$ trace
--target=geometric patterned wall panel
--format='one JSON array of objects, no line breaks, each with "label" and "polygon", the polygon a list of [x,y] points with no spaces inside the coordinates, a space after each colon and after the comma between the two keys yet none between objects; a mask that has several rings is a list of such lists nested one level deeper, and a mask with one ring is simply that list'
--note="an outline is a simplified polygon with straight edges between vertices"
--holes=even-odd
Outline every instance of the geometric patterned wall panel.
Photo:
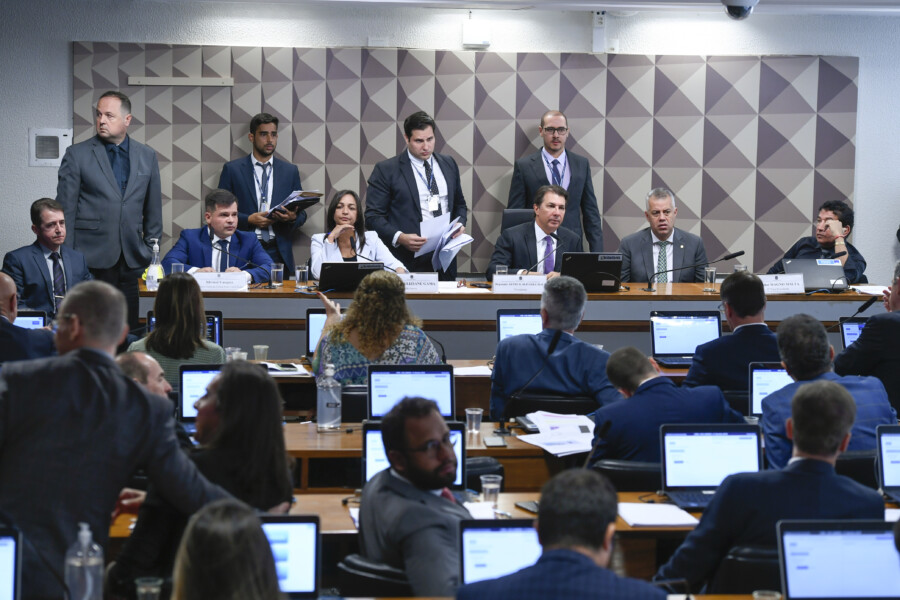
[{"label": "geometric patterned wall panel", "polygon": [[[403,49],[234,47],[88,42],[75,42],[73,66],[75,142],[93,135],[92,109],[98,95],[108,89],[120,89],[131,97],[134,117],[128,133],[157,150],[161,170],[164,224],[163,250],[167,250],[183,228],[196,227],[202,221],[201,198],[216,185],[224,162],[250,153],[247,127],[251,116],[263,110],[280,117],[278,156],[297,165],[305,188],[331,193],[344,188],[358,190],[364,199],[366,182],[375,164],[404,150],[402,120],[417,109],[431,113],[438,123],[436,150],[456,158],[470,212],[468,230],[476,239],[461,255],[460,271],[484,270],[498,235],[515,159],[539,149],[538,118],[547,109],[558,108],[567,114],[571,131],[567,148],[588,158],[602,215],[606,250],[615,250],[621,238],[645,226],[644,197],[651,187],[668,186],[678,197],[678,226],[703,237],[710,258],[732,250],[746,250],[742,263],[762,272],[801,236],[809,235],[816,206],[829,199],[853,200],[858,72],[858,58],[809,56],[656,56],[566,53],[509,53]],[[166,86],[128,87],[128,76],[231,76],[235,82],[232,88]],[[309,255],[309,236],[324,229],[324,210],[318,206],[294,241],[295,255],[302,261]]]}]

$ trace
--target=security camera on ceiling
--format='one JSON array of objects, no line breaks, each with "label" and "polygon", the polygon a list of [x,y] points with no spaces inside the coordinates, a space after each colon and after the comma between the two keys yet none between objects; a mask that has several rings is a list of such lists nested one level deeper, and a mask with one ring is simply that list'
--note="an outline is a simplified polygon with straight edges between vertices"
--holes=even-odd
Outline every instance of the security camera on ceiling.
[{"label": "security camera on ceiling", "polygon": [[752,12],[754,7],[758,4],[759,0],[720,0],[725,7],[726,14],[731,18],[735,20],[742,20],[748,17]]}]

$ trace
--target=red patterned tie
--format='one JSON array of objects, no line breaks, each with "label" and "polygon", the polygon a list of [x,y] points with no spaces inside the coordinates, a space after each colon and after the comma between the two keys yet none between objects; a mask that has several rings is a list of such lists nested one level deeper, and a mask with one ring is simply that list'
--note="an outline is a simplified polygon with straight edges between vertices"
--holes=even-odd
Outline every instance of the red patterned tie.
[{"label": "red patterned tie", "polygon": [[456,499],[448,488],[444,487],[441,491],[441,497],[457,505],[457,501]]}]

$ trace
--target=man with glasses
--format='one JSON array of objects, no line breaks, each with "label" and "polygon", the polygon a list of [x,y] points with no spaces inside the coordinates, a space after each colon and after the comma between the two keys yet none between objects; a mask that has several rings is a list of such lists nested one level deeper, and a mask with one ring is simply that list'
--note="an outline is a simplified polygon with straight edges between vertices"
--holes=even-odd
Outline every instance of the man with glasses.
[{"label": "man with glasses", "polygon": [[528,208],[540,187],[552,184],[561,186],[568,191],[568,209],[561,225],[572,231],[581,239],[584,231],[591,252],[603,252],[603,245],[601,217],[594,191],[588,159],[566,150],[565,144],[569,134],[567,119],[561,111],[550,110],[541,117],[539,132],[543,141],[543,148],[537,152],[524,157],[515,162],[508,198],[508,208]]},{"label": "man with glasses", "polygon": [[457,459],[448,428],[434,401],[416,397],[402,399],[382,420],[382,439],[390,467],[374,476],[365,486],[362,493],[359,518],[360,550],[366,558],[404,570],[415,596],[453,596],[458,585],[459,563],[457,532],[459,520],[473,518],[447,488],[456,478]]}]

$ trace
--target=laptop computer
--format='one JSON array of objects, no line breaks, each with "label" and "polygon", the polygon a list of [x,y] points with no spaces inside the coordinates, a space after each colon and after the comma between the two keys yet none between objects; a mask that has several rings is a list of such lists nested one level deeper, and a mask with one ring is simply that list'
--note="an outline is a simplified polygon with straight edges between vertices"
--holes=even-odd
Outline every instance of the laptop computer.
[{"label": "laptop computer", "polygon": [[839,259],[811,258],[807,259],[796,258],[792,259],[783,259],[785,273],[790,274],[799,273],[803,275],[805,291],[825,290],[830,291],[841,291],[849,288],[849,283]]},{"label": "laptop computer", "polygon": [[[363,444],[362,465],[363,485],[378,473],[389,467],[389,464],[382,440],[382,430],[380,421],[364,421],[363,426]],[[466,476],[465,461],[466,453],[465,442],[466,438],[464,422],[448,421],[447,425],[450,430],[450,437],[454,445],[454,449],[457,459],[457,465],[456,478],[449,488],[454,491],[464,491],[466,487]]]},{"label": "laptop computer", "polygon": [[196,433],[196,421],[197,411],[194,407],[195,402],[206,393],[206,389],[209,384],[221,371],[222,365],[210,365],[182,364],[179,369],[180,384],[177,414],[186,431],[191,434]]},{"label": "laptop computer", "polygon": [[749,377],[750,415],[757,416],[762,414],[762,402],[765,397],[789,384],[794,382],[782,364],[777,362],[753,362],[748,364]]},{"label": "laptop computer", "polygon": [[260,514],[263,530],[269,540],[281,592],[290,599],[318,598],[322,556],[320,521],[318,515],[282,515]]},{"label": "laptop computer", "polygon": [[843,347],[846,348],[854,342],[858,338],[868,319],[868,317],[840,317],[840,324]]},{"label": "laptop computer", "polygon": [[536,563],[542,551],[532,519],[486,520],[467,520],[459,521],[460,557],[460,579],[462,584],[467,584],[508,575]]},{"label": "laptop computer", "polygon": [[[326,319],[325,308],[306,308],[306,356],[310,359],[312,359],[322,334]],[[342,309],[342,315],[346,313],[346,309]]]},{"label": "laptop computer", "polygon": [[0,600],[19,600],[21,596],[22,544],[23,540],[21,532],[17,528],[4,524],[0,524]]},{"label": "laptop computer", "polygon": [[379,419],[389,412],[393,406],[405,397],[419,396],[436,401],[441,414],[446,418],[454,418],[455,396],[452,365],[440,365],[369,365],[367,381],[368,385],[368,409],[367,414],[369,419]]},{"label": "laptop computer", "polygon": [[721,318],[719,311],[650,311],[650,323],[653,358],[662,366],[690,366],[697,346],[715,339],[721,336]]},{"label": "laptop computer", "polygon": [[900,600],[900,563],[892,532],[893,522],[869,520],[846,520],[814,521],[784,520],[777,523],[778,550],[783,594],[786,600],[830,600],[842,598],[864,599],[869,598]]},{"label": "laptop computer", "polygon": [[45,327],[48,325],[48,317],[46,312],[42,311],[29,311],[24,310],[20,311],[17,311],[17,316],[14,322],[14,325],[20,327],[30,329],[37,329]]},{"label": "laptop computer", "polygon": [[318,284],[318,290],[324,292],[332,291],[343,292],[354,291],[365,276],[372,272],[382,270],[384,266],[382,262],[361,262],[324,262],[321,266]]},{"label": "laptop computer", "polygon": [[[207,323],[206,334],[206,339],[211,342],[224,347],[224,338],[223,334],[224,326],[223,311],[210,311],[205,311]],[[149,334],[156,326],[156,319],[153,310],[147,312],[146,324],[146,329]]]},{"label": "laptop computer", "polygon": [[580,281],[588,293],[599,293],[618,292],[621,284],[622,253],[588,252],[563,252],[560,274],[570,276]]},{"label": "laptop computer", "polygon": [[894,502],[900,502],[900,425],[878,425],[876,429],[877,447],[877,466],[878,480],[883,493]]},{"label": "laptop computer", "polygon": [[497,309],[497,325],[498,343],[508,337],[523,334],[536,334],[541,332],[543,328],[540,313],[540,309]]},{"label": "laptop computer", "polygon": [[724,478],[735,473],[760,471],[763,466],[761,439],[761,431],[758,425],[740,424],[665,424],[660,427],[662,484],[662,493],[683,509],[701,509],[706,507]]}]

